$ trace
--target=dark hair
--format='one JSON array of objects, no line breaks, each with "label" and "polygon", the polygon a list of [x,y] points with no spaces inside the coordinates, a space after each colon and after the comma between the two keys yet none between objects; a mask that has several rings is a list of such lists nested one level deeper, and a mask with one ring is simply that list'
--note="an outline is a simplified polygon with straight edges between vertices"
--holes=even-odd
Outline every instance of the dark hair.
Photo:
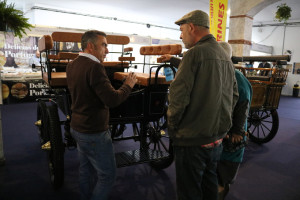
[{"label": "dark hair", "polygon": [[82,35],[81,42],[82,51],[84,51],[87,46],[88,43],[90,42],[94,44],[96,44],[97,40],[98,40],[98,36],[102,36],[106,37],[106,34],[104,32],[96,30],[89,30],[91,31],[87,31]]}]

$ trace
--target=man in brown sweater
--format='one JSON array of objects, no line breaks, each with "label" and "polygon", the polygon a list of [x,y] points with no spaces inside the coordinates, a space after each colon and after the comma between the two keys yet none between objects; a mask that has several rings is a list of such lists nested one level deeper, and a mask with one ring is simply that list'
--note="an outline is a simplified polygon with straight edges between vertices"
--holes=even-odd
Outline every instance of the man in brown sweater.
[{"label": "man in brown sweater", "polygon": [[[83,52],[75,60],[68,64],[67,69],[67,82],[71,97],[72,103],[71,108],[72,112],[71,123],[71,133],[77,144],[80,164],[79,171],[79,183],[81,195],[81,199],[99,199],[103,200],[107,199],[114,182],[116,167],[112,143],[108,130],[109,124],[109,107],[115,107],[124,101],[129,95],[136,82],[136,78],[135,74],[131,73],[120,88],[116,90],[112,87],[111,83],[106,74],[105,68],[102,64],[108,52],[107,46],[106,33],[94,30],[85,32],[82,37],[81,43]],[[95,181],[91,180],[96,177]]]}]

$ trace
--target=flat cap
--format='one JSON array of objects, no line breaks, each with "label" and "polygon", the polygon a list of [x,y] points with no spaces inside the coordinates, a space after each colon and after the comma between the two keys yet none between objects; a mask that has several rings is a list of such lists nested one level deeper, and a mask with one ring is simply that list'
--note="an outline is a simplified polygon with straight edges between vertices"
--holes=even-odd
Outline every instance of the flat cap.
[{"label": "flat cap", "polygon": [[178,25],[189,23],[193,23],[195,25],[201,26],[209,28],[209,18],[208,14],[200,10],[195,10],[188,13],[174,23]]}]

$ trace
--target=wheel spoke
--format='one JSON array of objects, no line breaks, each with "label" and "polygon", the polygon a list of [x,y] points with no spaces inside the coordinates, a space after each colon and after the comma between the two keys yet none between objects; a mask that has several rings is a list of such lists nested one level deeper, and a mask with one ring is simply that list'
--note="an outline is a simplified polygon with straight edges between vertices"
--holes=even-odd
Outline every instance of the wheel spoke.
[{"label": "wheel spoke", "polygon": [[268,127],[264,124],[262,123],[261,125],[265,127],[269,132],[272,131],[268,128],[270,127]]},{"label": "wheel spoke", "polygon": [[260,138],[259,135],[260,137],[260,132],[259,125],[256,126],[257,130],[257,137]]},{"label": "wheel spoke", "polygon": [[274,123],[272,121],[262,120],[262,122],[270,123]]},{"label": "wheel spoke", "polygon": [[[261,112],[260,114],[260,118],[262,118],[262,117],[264,113],[265,112]],[[258,113],[257,115],[259,115],[259,110]]]},{"label": "wheel spoke", "polygon": [[170,151],[168,149],[162,140],[160,138],[159,143],[161,143],[161,144],[166,152]]},{"label": "wheel spoke", "polygon": [[252,132],[254,134],[255,131],[258,126],[256,125],[254,125],[254,128]]},{"label": "wheel spoke", "polygon": [[263,136],[266,137],[266,135],[263,128],[263,123],[261,127],[260,125],[260,127],[262,131]]}]

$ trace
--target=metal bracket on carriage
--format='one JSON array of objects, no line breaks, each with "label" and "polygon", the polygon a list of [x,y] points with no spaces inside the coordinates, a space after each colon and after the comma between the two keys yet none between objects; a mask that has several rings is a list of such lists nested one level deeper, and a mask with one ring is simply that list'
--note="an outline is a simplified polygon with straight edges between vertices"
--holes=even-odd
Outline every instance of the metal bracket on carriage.
[{"label": "metal bracket on carriage", "polygon": [[[167,45],[143,46],[140,49],[140,54],[143,55],[162,55],[167,54],[176,55],[180,55],[182,51],[182,45],[178,44],[171,44]],[[162,58],[157,58],[157,63],[163,63],[161,59]]]}]

